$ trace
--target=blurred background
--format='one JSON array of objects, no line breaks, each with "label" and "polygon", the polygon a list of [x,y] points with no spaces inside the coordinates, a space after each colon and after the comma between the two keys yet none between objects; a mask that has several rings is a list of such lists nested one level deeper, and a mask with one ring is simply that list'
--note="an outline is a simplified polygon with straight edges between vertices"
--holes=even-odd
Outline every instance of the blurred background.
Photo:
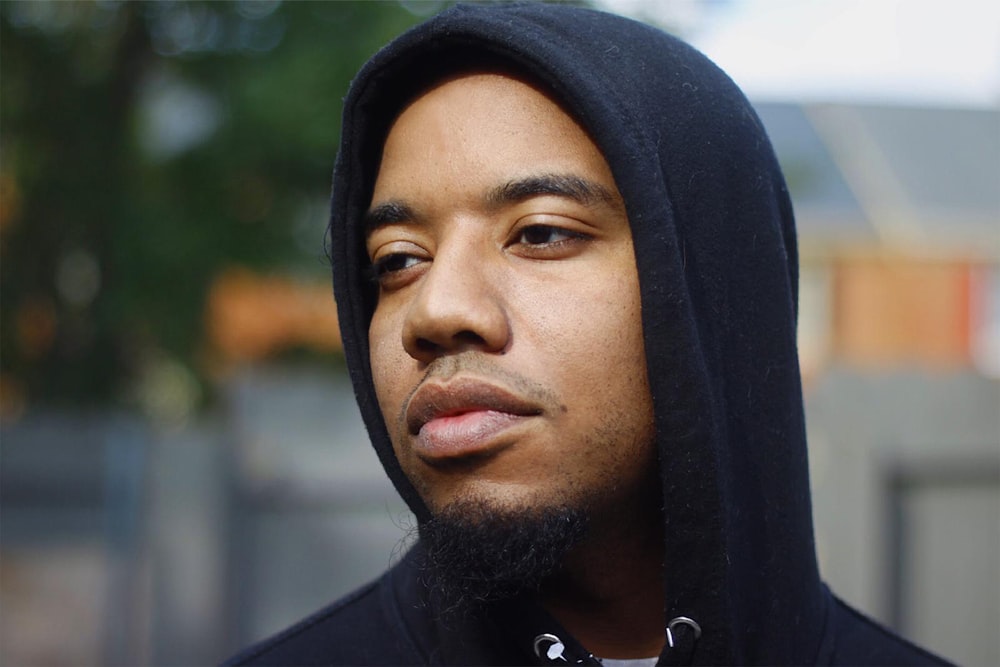
[{"label": "blurred background", "polygon": [[[0,665],[207,665],[295,620],[384,570],[404,549],[413,524],[368,447],[343,364],[323,245],[330,174],[338,140],[341,99],[354,72],[383,42],[448,4],[441,2],[61,2],[0,2]],[[704,50],[745,87],[772,137],[795,198],[802,250],[800,349],[806,390],[818,548],[824,575],[840,595],[898,631],[963,664],[1000,664],[1000,71],[1000,9],[986,1],[595,0],[594,5],[664,26]]]}]

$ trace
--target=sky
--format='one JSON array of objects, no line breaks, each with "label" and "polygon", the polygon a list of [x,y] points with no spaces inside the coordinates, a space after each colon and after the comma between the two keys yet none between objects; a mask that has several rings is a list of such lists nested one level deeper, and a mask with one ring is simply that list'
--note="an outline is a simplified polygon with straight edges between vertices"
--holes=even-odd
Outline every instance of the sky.
[{"label": "sky", "polygon": [[753,99],[780,101],[817,101],[879,103],[1000,109],[1000,1],[987,0],[602,0],[598,3],[605,9],[671,26],[724,69]]}]

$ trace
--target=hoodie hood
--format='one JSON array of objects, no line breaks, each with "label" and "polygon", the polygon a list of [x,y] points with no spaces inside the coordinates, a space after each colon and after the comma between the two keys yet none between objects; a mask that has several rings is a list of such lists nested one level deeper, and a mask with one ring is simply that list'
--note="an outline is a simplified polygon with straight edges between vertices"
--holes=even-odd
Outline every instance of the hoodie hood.
[{"label": "hoodie hood", "polygon": [[373,57],[355,79],[345,102],[342,139],[334,176],[330,238],[335,290],[347,362],[364,419],[382,465],[420,522],[428,517],[427,509],[399,467],[377,404],[369,362],[368,327],[377,296],[366,276],[367,258],[361,220],[370,201],[383,139],[394,116],[430,76],[477,58],[503,62],[542,83],[588,131],[610,166],[630,218],[640,283],[643,325],[663,489],[666,553],[664,603],[667,619],[693,618],[702,633],[689,658],[696,663],[813,663],[820,658],[827,597],[815,561],[801,391],[796,346],[797,259],[794,221],[786,186],[759,119],[736,85],[705,57],[681,41],[641,23],[588,9],[540,4],[456,6],[403,35]]}]

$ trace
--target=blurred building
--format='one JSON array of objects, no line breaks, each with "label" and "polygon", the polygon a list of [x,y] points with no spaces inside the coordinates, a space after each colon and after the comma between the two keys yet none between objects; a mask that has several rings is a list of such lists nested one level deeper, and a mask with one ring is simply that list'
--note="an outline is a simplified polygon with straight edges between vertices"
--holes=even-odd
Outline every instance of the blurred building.
[{"label": "blurred building", "polygon": [[872,615],[961,664],[997,664],[1000,658],[1000,505],[1000,111],[924,107],[760,103],[758,107],[791,186],[799,230],[801,274],[799,342],[805,385],[818,550],[823,571],[836,592]]}]

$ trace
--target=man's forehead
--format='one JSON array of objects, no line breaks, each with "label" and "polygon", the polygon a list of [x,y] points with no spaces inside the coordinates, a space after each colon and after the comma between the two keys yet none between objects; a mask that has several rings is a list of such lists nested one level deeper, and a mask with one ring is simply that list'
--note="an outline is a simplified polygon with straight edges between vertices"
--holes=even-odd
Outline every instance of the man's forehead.
[{"label": "man's forehead", "polygon": [[393,120],[418,98],[459,79],[471,77],[500,77],[528,85],[548,95],[547,88],[533,73],[499,55],[475,50],[459,50],[447,55],[417,57],[408,67],[394,75],[383,101],[387,102],[390,115]]},{"label": "man's forehead", "polygon": [[580,125],[574,115],[544,86],[535,81],[512,70],[474,68],[443,74],[418,89],[399,104],[387,126],[381,149],[385,150],[388,141],[403,119],[410,116],[428,113],[456,117],[477,105],[491,106],[504,99],[513,96],[518,97],[518,106],[521,111],[542,115],[549,109],[556,108],[576,125]]},{"label": "man's forehead", "polygon": [[[472,53],[442,64],[439,60],[432,60],[424,67],[414,67],[411,76],[395,79],[392,86],[395,91],[370,108],[372,116],[384,118],[384,129],[376,139],[378,143],[376,152],[381,153],[390,134],[402,115],[419,103],[429,98],[455,99],[463,92],[473,88],[477,97],[502,94],[516,89],[530,90],[539,105],[554,105],[589,136],[589,130],[578,119],[575,112],[544,82],[535,74],[527,71],[513,63],[491,54]],[[464,105],[454,104],[458,108]]]},{"label": "man's forehead", "polygon": [[[564,105],[541,85],[509,69],[490,68],[466,68],[443,74],[409,98],[388,125],[379,148],[373,190],[377,191],[385,165],[405,154],[424,168],[395,176],[394,181],[425,181],[437,171],[448,168],[449,157],[466,152],[468,145],[480,151],[461,180],[480,180],[484,204],[505,204],[512,200],[543,194],[566,196],[588,205],[600,203],[615,206],[621,201],[610,174],[606,159],[586,129]],[[497,150],[507,153],[520,150],[523,161],[515,173],[489,174],[488,166]],[[594,178],[564,165],[582,162],[602,177]],[[388,202],[386,197],[374,191],[372,205]],[[505,135],[499,144],[489,142],[498,133]],[[599,180],[611,180],[611,188],[600,184]],[[545,151],[535,150],[538,145],[547,146]]]}]

